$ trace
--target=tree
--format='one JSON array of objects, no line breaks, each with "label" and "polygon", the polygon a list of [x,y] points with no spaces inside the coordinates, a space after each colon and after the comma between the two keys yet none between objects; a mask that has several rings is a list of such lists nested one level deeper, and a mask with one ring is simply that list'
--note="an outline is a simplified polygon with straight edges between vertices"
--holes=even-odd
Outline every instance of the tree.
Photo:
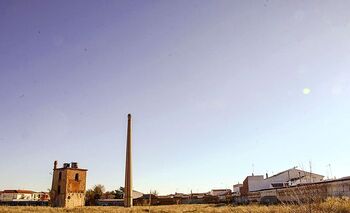
[{"label": "tree", "polygon": [[95,196],[96,199],[100,199],[105,191],[105,187],[103,185],[99,184],[97,185],[95,185],[93,189]]},{"label": "tree", "polygon": [[101,198],[104,199],[115,199],[115,191],[106,191],[102,196]]},{"label": "tree", "polygon": [[97,186],[96,184],[93,188],[86,191],[85,199],[86,205],[96,205],[96,202],[99,198],[100,200],[102,196],[105,191],[105,187],[103,185],[99,184]]},{"label": "tree", "polygon": [[119,189],[115,190],[115,198],[118,199],[122,199],[124,194],[124,187],[119,187]]},{"label": "tree", "polygon": [[88,189],[85,194],[85,205],[90,206],[95,205],[94,194],[94,193],[93,189]]}]

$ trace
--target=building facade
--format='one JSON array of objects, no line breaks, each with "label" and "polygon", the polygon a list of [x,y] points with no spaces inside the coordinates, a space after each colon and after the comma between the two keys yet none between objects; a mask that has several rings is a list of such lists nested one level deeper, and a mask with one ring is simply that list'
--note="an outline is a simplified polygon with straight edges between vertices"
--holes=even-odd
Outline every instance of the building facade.
[{"label": "building facade", "polygon": [[324,176],[318,174],[312,173],[297,169],[294,166],[294,168],[283,171],[277,174],[270,177],[267,174],[265,179],[263,175],[255,175],[249,176],[243,181],[243,185],[240,189],[240,194],[246,195],[250,192],[252,192],[266,189],[277,188],[281,188],[295,186],[301,184],[315,183],[323,181]]},{"label": "building facade", "polygon": [[240,183],[233,185],[233,191],[232,192],[234,196],[239,196],[240,194],[240,190],[243,185],[244,184],[238,184]]},{"label": "building facade", "polygon": [[34,201],[36,200],[36,196],[35,192],[28,190],[4,190],[0,195],[0,201]]},{"label": "building facade", "polygon": [[50,196],[51,198],[51,205],[54,207],[69,207],[67,208],[85,206],[85,198],[86,182],[87,170],[85,169],[78,168],[78,164],[76,162],[68,163],[64,163],[62,168],[57,168],[57,161],[55,161],[53,174],[52,185]]}]

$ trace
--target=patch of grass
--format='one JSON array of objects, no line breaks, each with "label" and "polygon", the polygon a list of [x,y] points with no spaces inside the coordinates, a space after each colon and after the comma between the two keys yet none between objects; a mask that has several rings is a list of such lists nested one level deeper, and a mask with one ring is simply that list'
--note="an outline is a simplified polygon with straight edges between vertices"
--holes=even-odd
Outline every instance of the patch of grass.
[{"label": "patch of grass", "polygon": [[0,213],[11,213],[95,213],[99,212],[114,213],[143,213],[148,212],[167,213],[176,213],[185,212],[189,213],[194,212],[207,212],[222,213],[226,212],[239,213],[305,213],[313,212],[328,213],[350,213],[350,198],[330,198],[325,201],[320,203],[297,205],[284,205],[266,206],[258,205],[236,206],[227,205],[225,206],[219,206],[203,204],[191,205],[178,205],[156,206],[137,206],[132,208],[116,207],[101,207],[89,206],[85,207],[68,209],[61,208],[41,207],[14,207],[0,206]]}]

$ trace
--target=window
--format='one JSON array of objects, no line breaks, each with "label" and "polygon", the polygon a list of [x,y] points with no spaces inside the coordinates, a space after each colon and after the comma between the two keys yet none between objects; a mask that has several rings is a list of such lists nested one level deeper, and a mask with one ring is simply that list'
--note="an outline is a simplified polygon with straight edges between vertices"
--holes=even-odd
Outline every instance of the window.
[{"label": "window", "polygon": [[79,174],[77,172],[75,175],[75,181],[79,181]]},{"label": "window", "polygon": [[62,176],[62,172],[59,172],[59,180],[61,180]]},{"label": "window", "polygon": [[61,192],[61,186],[59,184],[58,188],[57,192],[58,190],[58,194],[62,193]]}]

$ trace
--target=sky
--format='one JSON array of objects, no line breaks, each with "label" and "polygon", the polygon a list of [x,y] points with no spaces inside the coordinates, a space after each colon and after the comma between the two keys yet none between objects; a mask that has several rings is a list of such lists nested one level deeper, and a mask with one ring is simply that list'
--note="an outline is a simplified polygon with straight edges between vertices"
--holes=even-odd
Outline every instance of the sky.
[{"label": "sky", "polygon": [[250,174],[272,175],[295,166],[313,172],[329,177],[349,176],[350,121],[350,1],[274,1],[182,0],[114,1],[110,0],[42,1],[1,0],[0,8],[0,189],[28,189],[40,191],[50,189],[54,159],[60,163],[77,161],[80,167],[88,169],[87,187],[102,183],[108,191],[124,185],[127,114],[133,115],[133,175],[134,189],[145,193],[155,189],[161,194],[180,192],[204,192],[214,188],[230,188]]}]

